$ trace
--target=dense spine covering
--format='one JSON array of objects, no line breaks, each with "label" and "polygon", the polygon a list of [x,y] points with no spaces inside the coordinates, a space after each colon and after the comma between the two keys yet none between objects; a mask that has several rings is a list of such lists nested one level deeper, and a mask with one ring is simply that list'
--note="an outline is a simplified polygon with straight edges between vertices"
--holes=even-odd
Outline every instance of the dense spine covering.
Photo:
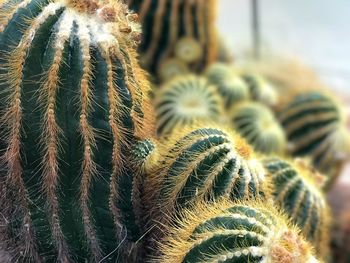
[{"label": "dense spine covering", "polygon": [[339,104],[332,99],[332,97],[321,91],[309,91],[298,94],[291,98],[287,105],[280,109],[279,118],[286,132],[290,145],[290,151],[293,156],[310,156],[315,166],[324,173],[331,176],[333,172],[337,173],[339,166],[343,163],[344,159],[349,158],[350,140],[349,132],[347,131],[346,122]]},{"label": "dense spine covering", "polygon": [[246,103],[241,103],[234,108],[230,115],[230,123],[233,129],[239,133],[248,143],[252,145],[255,151],[266,154],[276,153],[277,154],[284,154],[287,146],[286,137],[283,129],[272,111],[264,105],[257,102],[244,102]]},{"label": "dense spine covering", "polygon": [[264,170],[261,164],[256,160],[250,147],[242,138],[235,134],[231,134],[220,128],[203,126],[202,128],[195,128],[185,129],[180,133],[172,136],[160,142],[159,153],[160,158],[157,165],[149,172],[145,188],[146,196],[145,200],[149,200],[150,208],[154,213],[153,217],[157,218],[159,214],[168,216],[173,215],[196,200],[200,199],[210,201],[223,196],[235,200],[243,200],[251,198],[262,198],[268,196],[269,187],[264,175]]},{"label": "dense spine covering", "polygon": [[127,244],[139,238],[138,227],[133,220],[135,216],[132,208],[133,182],[132,169],[124,162],[129,154],[130,144],[137,138],[145,138],[152,135],[151,117],[147,96],[149,86],[136,61],[134,48],[139,36],[135,15],[128,14],[127,7],[118,2],[78,1],[66,1],[27,0],[4,2],[0,7],[1,25],[0,29],[1,71],[0,93],[1,127],[1,164],[6,172],[1,179],[1,207],[2,213],[1,232],[6,232],[1,242],[5,242],[9,249],[17,248],[13,255],[16,260],[27,260],[35,262],[84,262],[90,260],[97,262],[107,255],[114,259],[117,253],[115,249],[122,240]]},{"label": "dense spine covering", "polygon": [[294,227],[290,226],[284,215],[282,215],[269,203],[250,202],[243,203],[235,202],[221,201],[211,205],[200,203],[190,209],[186,209],[182,214],[181,219],[172,227],[168,227],[167,234],[159,245],[161,255],[153,261],[156,262],[178,263],[227,262],[240,262],[261,263],[265,262],[276,263],[315,263],[319,262],[313,254],[311,247],[304,239]]},{"label": "dense spine covering", "polygon": [[248,85],[251,99],[261,102],[270,106],[272,106],[276,104],[278,100],[278,96],[277,91],[276,91],[274,86],[263,77],[260,75],[244,72],[243,74],[242,72],[242,77]]},{"label": "dense spine covering", "polygon": [[222,63],[215,63],[210,66],[206,71],[206,76],[209,82],[210,83],[216,86],[225,103],[225,109],[228,110],[232,109],[232,107],[236,105],[236,103],[241,101],[248,100],[250,96],[250,94],[248,86],[245,82],[240,76],[237,72],[235,72],[231,65],[226,64]]},{"label": "dense spine covering", "polygon": [[217,91],[205,78],[193,75],[186,75],[184,76],[179,76],[168,82],[158,91],[156,91],[156,96],[155,107],[157,123],[157,130],[159,135],[164,135],[172,133],[175,130],[185,126],[207,121],[212,122],[218,121],[222,118],[223,112],[221,99]]},{"label": "dense spine covering", "polygon": [[[126,0],[130,8],[139,14],[140,19],[142,26],[144,35],[140,46],[141,58],[147,69],[155,76],[158,72],[166,70],[164,67],[171,60],[176,64],[173,58],[177,59],[178,69],[182,63],[189,66],[192,71],[197,71],[202,69],[216,59],[216,32],[215,27],[216,5],[216,0]],[[171,66],[170,70],[175,68]]]},{"label": "dense spine covering", "polygon": [[328,256],[329,248],[330,212],[325,197],[321,190],[324,178],[314,170],[310,168],[303,160],[298,160],[291,162],[276,158],[270,158],[263,161],[268,176],[272,178],[274,202],[282,208],[293,222],[299,226],[305,236],[313,245],[316,249],[318,254],[324,257]]}]

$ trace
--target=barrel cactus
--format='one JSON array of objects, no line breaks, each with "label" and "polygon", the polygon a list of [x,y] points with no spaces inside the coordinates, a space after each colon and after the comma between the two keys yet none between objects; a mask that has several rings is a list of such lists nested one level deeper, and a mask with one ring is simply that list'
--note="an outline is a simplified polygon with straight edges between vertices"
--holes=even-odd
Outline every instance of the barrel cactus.
[{"label": "barrel cactus", "polygon": [[243,78],[247,84],[249,88],[251,97],[254,100],[261,102],[270,106],[272,106],[276,104],[278,100],[278,94],[274,86],[269,82],[262,76],[258,74],[254,74],[247,72],[243,72],[242,75]]},{"label": "barrel cactus", "polygon": [[[141,59],[146,68],[159,80],[165,80],[160,78],[159,72],[163,76],[168,76],[167,70],[181,69],[185,65],[189,66],[193,72],[197,72],[216,59],[216,31],[215,26],[216,0],[201,0],[197,1],[185,0],[126,0],[130,8],[139,14],[144,34],[140,47]],[[170,59],[173,63],[167,63]]]},{"label": "barrel cactus", "polygon": [[222,63],[213,63],[206,71],[206,76],[209,82],[210,83],[216,86],[225,103],[225,109],[230,110],[234,106],[235,106],[238,101],[249,100],[250,94],[248,86],[245,82],[240,76],[230,65]]},{"label": "barrel cactus", "polygon": [[127,253],[140,236],[133,209],[133,191],[134,179],[132,170],[125,161],[130,154],[130,146],[135,140],[146,138],[153,135],[151,116],[147,94],[149,86],[136,60],[135,48],[139,38],[139,34],[136,15],[128,13],[126,6],[116,2],[85,0],[28,0],[24,0],[3,2],[0,7],[1,26],[0,31],[0,70],[1,150],[1,165],[5,172],[1,177],[1,232],[7,233],[0,237],[16,260],[35,262],[95,262],[117,257],[116,248],[120,247]]},{"label": "barrel cactus", "polygon": [[160,157],[158,164],[149,173],[145,187],[146,197],[150,205],[149,209],[154,212],[154,218],[158,218],[158,214],[174,215],[183,208],[189,206],[196,200],[201,199],[209,202],[223,196],[235,200],[243,200],[251,198],[262,198],[268,195],[269,186],[264,176],[264,170],[261,164],[256,160],[250,147],[241,137],[214,126],[207,126],[201,125],[200,128],[184,128],[183,131],[173,135],[165,140],[160,142],[160,147],[158,153]]},{"label": "barrel cactus", "polygon": [[269,108],[262,104],[257,102],[246,102],[240,104],[233,108],[233,110],[230,115],[230,123],[233,129],[236,131],[252,145],[257,152],[268,154],[274,153],[281,154],[285,152],[287,144],[285,133],[274,114]]},{"label": "barrel cactus", "polygon": [[169,134],[178,128],[199,122],[210,121],[212,122],[220,120],[222,116],[222,106],[221,99],[214,86],[210,85],[205,78],[193,75],[187,75],[183,76],[177,77],[163,85],[163,86],[159,91],[155,91],[156,98],[155,103],[155,107],[157,123],[157,130],[159,135],[164,135]]},{"label": "barrel cactus", "polygon": [[346,120],[339,103],[333,97],[322,91],[312,91],[300,92],[293,96],[289,100],[279,111],[279,118],[286,132],[290,145],[289,149],[292,155],[297,156],[309,156],[313,159],[313,164],[322,172],[332,177],[338,173],[338,168],[343,164],[344,160],[349,158],[350,154],[350,137],[346,125]]},{"label": "barrel cactus", "polygon": [[321,190],[322,185],[324,182],[324,177],[315,170],[311,168],[304,160],[286,161],[279,158],[270,158],[263,161],[265,167],[268,175],[272,179],[274,200],[276,204],[282,208],[293,222],[299,226],[305,236],[315,247],[319,255],[327,256],[329,251],[329,241],[330,219],[329,209],[324,195]]},{"label": "barrel cactus", "polygon": [[217,262],[248,262],[257,263],[261,262],[282,263],[299,263],[303,262],[314,263],[319,262],[314,255],[310,244],[300,235],[298,230],[290,225],[287,219],[270,204],[250,201],[245,203],[235,202],[221,201],[212,205],[208,205],[204,203],[200,203],[190,209],[186,209],[182,214],[182,218],[173,225],[175,226],[168,227],[164,240],[159,244],[160,255],[153,262],[182,263]]}]

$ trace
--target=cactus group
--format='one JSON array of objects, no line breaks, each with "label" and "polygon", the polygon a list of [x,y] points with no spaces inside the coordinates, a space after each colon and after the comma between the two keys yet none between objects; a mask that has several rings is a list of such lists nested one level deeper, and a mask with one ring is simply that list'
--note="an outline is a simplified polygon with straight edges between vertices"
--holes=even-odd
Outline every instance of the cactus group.
[{"label": "cactus group", "polygon": [[136,60],[134,48],[139,36],[135,22],[135,15],[129,14],[125,6],[117,2],[79,1],[63,1],[29,0],[5,2],[0,8],[1,25],[0,42],[1,58],[0,62],[1,137],[1,159],[5,172],[1,179],[1,208],[3,213],[1,226],[6,234],[0,237],[6,241],[9,250],[16,248],[14,257],[19,260],[39,261],[80,262],[90,260],[97,262],[107,255],[115,257],[117,253],[110,254],[122,240],[127,240],[124,244],[138,240],[140,234],[134,219],[132,186],[134,178],[132,170],[124,160],[129,154],[129,144],[136,139],[152,136],[152,121],[147,94],[149,86]]},{"label": "cactus group", "polygon": [[264,105],[256,102],[249,102],[245,103],[241,103],[234,108],[230,115],[230,123],[235,130],[252,145],[257,152],[268,154],[275,153],[284,154],[287,145],[285,133],[272,111]]},{"label": "cactus group", "polygon": [[275,202],[282,208],[293,222],[299,226],[305,236],[315,247],[319,255],[328,256],[329,248],[329,235],[330,219],[329,209],[327,205],[325,197],[321,190],[324,179],[322,175],[308,166],[303,160],[298,160],[291,162],[278,158],[271,158],[263,161],[267,171],[267,176],[271,177],[273,185],[273,194]]},{"label": "cactus group", "polygon": [[[145,67],[155,76],[157,80],[161,80],[159,73],[181,68],[185,65],[191,68],[192,73],[202,69],[216,58],[216,33],[215,26],[216,0],[197,0],[193,1],[183,0],[127,0],[129,7],[139,14],[139,18],[141,23],[144,35],[140,47],[141,59]],[[162,73],[163,77],[170,74]],[[168,63],[171,59],[171,64]],[[171,67],[165,67],[171,65]]]},{"label": "cactus group", "polygon": [[157,96],[155,102],[155,106],[157,125],[157,130],[158,134],[163,136],[172,132],[178,128],[188,125],[192,125],[199,122],[203,122],[207,121],[212,122],[218,121],[222,116],[222,106],[221,99],[217,93],[216,89],[204,78],[193,75],[186,75],[177,77],[164,84],[161,90],[155,92]]},{"label": "cactus group", "polygon": [[284,215],[280,214],[271,204],[250,201],[245,203],[224,201],[211,205],[200,203],[190,209],[184,211],[181,219],[174,226],[167,229],[167,235],[159,246],[160,254],[153,262],[181,263],[212,262],[245,262],[298,263],[305,262],[314,263],[319,262],[314,255],[311,247],[300,234],[298,230],[290,225]]},{"label": "cactus group", "polygon": [[282,107],[279,114],[279,118],[286,132],[288,140],[290,141],[290,151],[293,156],[310,156],[315,166],[323,172],[327,174],[332,174],[342,163],[349,155],[350,143],[350,137],[345,124],[345,118],[339,105],[332,97],[321,91],[309,91],[298,94],[291,98],[287,105]]}]

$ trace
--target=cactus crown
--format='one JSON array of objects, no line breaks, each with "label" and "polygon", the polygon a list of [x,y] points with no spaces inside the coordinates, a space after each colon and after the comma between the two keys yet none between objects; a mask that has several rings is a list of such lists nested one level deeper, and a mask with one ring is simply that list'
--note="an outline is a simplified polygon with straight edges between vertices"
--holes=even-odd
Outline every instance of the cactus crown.
[{"label": "cactus crown", "polygon": [[211,122],[216,121],[221,117],[222,112],[221,99],[217,93],[215,88],[207,82],[205,78],[200,77],[193,75],[187,75],[185,76],[177,77],[165,84],[157,96],[156,104],[157,126],[158,134],[163,135],[171,133],[177,128],[202,122],[206,120]]},{"label": "cactus crown", "polygon": [[245,103],[241,103],[234,108],[231,114],[231,123],[233,128],[254,147],[254,149],[258,152],[269,154],[272,153],[284,153],[286,148],[286,136],[284,131],[271,110],[262,104],[255,102],[249,102]]},{"label": "cactus crown", "polygon": [[[48,261],[56,259],[65,262],[73,260],[81,261],[88,257],[97,262],[115,248],[113,244],[124,235],[119,227],[128,228],[129,232],[136,235],[135,227],[130,227],[133,216],[131,200],[131,188],[126,186],[133,180],[121,167],[125,166],[124,158],[128,153],[130,142],[136,138],[145,138],[152,134],[151,114],[147,95],[149,86],[137,63],[134,48],[140,35],[135,15],[129,14],[126,7],[119,2],[84,0],[59,0],[53,1],[39,0],[6,1],[0,5],[1,26],[0,31],[0,81],[1,141],[1,161],[6,170],[1,189],[1,206],[10,224],[6,224],[7,239],[18,243],[8,245],[18,248],[17,255],[39,263],[41,257]],[[127,210],[115,200],[122,197],[126,201]]]},{"label": "cactus crown", "polygon": [[317,250],[318,254],[325,256],[328,252],[328,243],[329,239],[328,235],[329,225],[329,209],[327,205],[325,197],[321,190],[325,178],[312,168],[303,160],[287,161],[277,158],[272,158],[264,161],[267,172],[272,178],[274,188],[273,192],[275,203],[284,209],[287,215],[291,218],[293,222],[299,226],[306,238],[310,240]]},{"label": "cactus crown", "polygon": [[184,262],[188,263],[197,262],[232,262],[236,261],[245,262],[267,262],[276,263],[285,262],[289,263],[302,262],[318,262],[314,256],[311,246],[299,235],[299,231],[295,228],[289,225],[288,220],[270,204],[250,201],[244,203],[236,202],[220,201],[211,205],[203,203],[198,203],[189,209],[184,210],[181,217],[174,226],[168,229],[167,235],[159,246],[162,255],[153,262],[162,262],[177,263]]}]

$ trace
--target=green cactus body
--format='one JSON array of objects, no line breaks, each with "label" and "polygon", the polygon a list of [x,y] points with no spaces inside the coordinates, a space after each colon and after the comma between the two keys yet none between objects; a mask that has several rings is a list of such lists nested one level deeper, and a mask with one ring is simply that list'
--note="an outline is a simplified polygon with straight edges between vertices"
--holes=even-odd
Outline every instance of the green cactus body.
[{"label": "green cactus body", "polygon": [[226,201],[209,205],[205,203],[200,203],[190,209],[186,209],[183,213],[182,217],[174,227],[169,227],[167,231],[167,235],[161,243],[160,241],[159,249],[162,255],[157,258],[154,262],[180,263],[213,262],[245,262],[258,263],[269,262],[273,263],[320,262],[313,256],[313,252],[309,244],[299,235],[299,231],[288,224],[288,220],[282,215],[272,206],[268,203],[259,203],[249,201],[245,203],[233,203]]},{"label": "green cactus body", "polygon": [[307,239],[312,243],[320,255],[327,256],[329,251],[329,232],[330,228],[329,219],[329,209],[324,195],[320,189],[322,176],[304,164],[302,160],[298,160],[293,162],[289,162],[278,158],[265,159],[264,164],[268,173],[272,180],[274,190],[273,191],[274,200],[286,213],[294,223],[298,225]]},{"label": "green cactus body", "polygon": [[85,262],[89,260],[98,262],[109,253],[113,257],[116,253],[112,253],[121,241],[125,239],[124,245],[137,240],[140,234],[134,221],[135,217],[132,204],[134,178],[131,169],[124,161],[129,154],[130,145],[137,138],[146,138],[152,133],[149,103],[146,96],[149,86],[137,64],[134,48],[139,32],[135,31],[135,15],[129,15],[125,6],[118,3],[102,3],[95,1],[63,1],[27,0],[5,2],[0,7],[1,26],[0,30],[1,70],[0,94],[1,126],[1,139],[5,143],[0,150],[2,163],[6,171],[1,182],[1,210],[6,212],[5,216],[8,223],[6,228],[7,246],[18,248],[13,256],[34,262]]},{"label": "green cactus body", "polygon": [[345,119],[339,105],[330,96],[318,91],[310,91],[294,96],[288,104],[279,112],[279,118],[286,132],[290,145],[290,152],[295,156],[309,156],[313,159],[313,164],[321,171],[326,174],[331,176],[339,167],[345,159],[349,157],[350,141],[350,137],[345,124]]},{"label": "green cactus body", "polygon": [[229,65],[222,63],[215,63],[208,68],[206,72],[206,76],[209,82],[210,83],[216,86],[225,103],[225,109],[230,110],[237,102],[249,99],[250,95],[248,86],[237,73],[234,72],[233,68]]},{"label": "green cactus body", "polygon": [[164,135],[169,134],[176,130],[187,125],[191,125],[200,122],[208,121],[213,122],[220,120],[222,116],[222,106],[221,99],[214,86],[210,85],[205,78],[200,77],[193,75],[187,75],[185,76],[177,77],[165,84],[156,94],[156,99],[155,106],[157,122],[157,130],[159,135]]},{"label": "green cactus body", "polygon": [[224,130],[213,127],[185,130],[181,133],[168,138],[162,144],[164,149],[159,151],[160,158],[158,167],[150,173],[147,184],[147,190],[148,196],[153,196],[150,206],[153,206],[156,218],[159,212],[164,213],[165,211],[170,215],[175,214],[183,208],[188,206],[196,200],[201,199],[209,201],[223,196],[235,200],[242,200],[250,198],[258,198],[263,197],[268,194],[268,188],[264,179],[264,169],[254,158],[249,145],[237,135],[232,135]]},{"label": "green cactus body", "polygon": [[255,151],[266,154],[275,153],[283,154],[286,149],[286,136],[281,126],[270,109],[262,104],[255,102],[248,102],[246,103],[241,103],[235,107],[230,115],[230,123],[233,129],[239,133],[244,138],[253,146]]},{"label": "green cactus body", "polygon": [[277,92],[273,86],[268,82],[262,76],[253,74],[245,73],[243,73],[242,76],[249,88],[251,98],[254,100],[261,102],[268,105],[274,105],[276,104],[278,100],[278,96]]},{"label": "green cactus body", "polygon": [[[174,71],[174,58],[176,58],[179,64],[175,68],[182,68],[182,63],[188,65],[193,73],[202,69],[216,58],[216,35],[215,24],[216,0],[194,0],[196,1],[185,0],[127,0],[129,7],[139,15],[143,30],[144,35],[140,47],[141,57],[146,69],[156,76],[158,73],[158,79],[170,75],[167,71]],[[172,66],[167,68],[169,59],[173,61]]]}]

